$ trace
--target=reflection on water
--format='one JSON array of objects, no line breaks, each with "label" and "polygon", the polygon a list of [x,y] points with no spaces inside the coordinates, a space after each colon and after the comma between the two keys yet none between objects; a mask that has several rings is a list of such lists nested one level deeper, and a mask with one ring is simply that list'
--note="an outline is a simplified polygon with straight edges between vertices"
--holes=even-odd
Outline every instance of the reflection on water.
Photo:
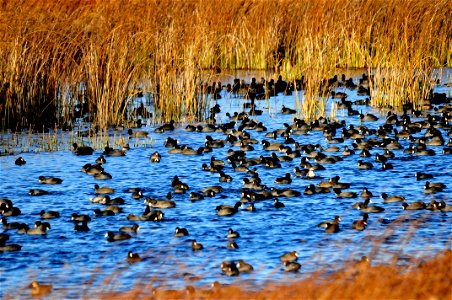
[{"label": "reflection on water", "polygon": [[[324,164],[326,170],[318,171],[314,180],[294,176],[293,169],[300,164],[301,157],[281,164],[281,168],[269,169],[259,165],[255,166],[263,183],[269,187],[288,188],[303,192],[309,184],[316,184],[337,175],[341,177],[340,181],[351,183],[349,190],[359,194],[357,199],[336,198],[334,192],[280,199],[286,206],[276,211],[272,199],[255,202],[256,213],[240,209],[231,217],[218,217],[214,208],[221,204],[234,205],[241,197],[242,179],[251,176],[241,172],[235,172],[227,162],[224,171],[233,177],[232,183],[220,183],[218,173],[201,171],[202,163],[209,163],[211,157],[226,160],[228,149],[239,149],[228,145],[197,157],[168,153],[163,141],[171,137],[196,149],[203,146],[207,135],[211,135],[214,139],[226,139],[223,133],[190,133],[181,128],[160,134],[154,133],[154,127],[148,126],[140,129],[150,132],[153,141],[146,143],[130,141],[131,149],[122,157],[108,157],[104,168],[114,179],[101,181],[80,171],[83,165],[93,162],[102,152],[97,150],[93,156],[76,156],[69,151],[30,153],[20,154],[28,163],[20,167],[13,164],[17,156],[0,156],[1,180],[0,198],[9,198],[22,211],[22,215],[7,218],[9,222],[23,222],[29,225],[40,219],[40,210],[57,210],[62,217],[48,220],[52,227],[46,236],[21,235],[9,229],[10,242],[22,245],[21,252],[0,252],[0,282],[3,292],[10,292],[29,283],[33,279],[52,283],[58,289],[83,285],[94,288],[101,285],[103,289],[127,290],[137,283],[179,287],[191,284],[205,285],[217,280],[228,283],[239,282],[257,286],[273,281],[298,279],[317,269],[336,270],[343,262],[366,255],[372,258],[374,263],[390,263],[396,255],[405,264],[407,258],[430,256],[450,246],[451,214],[434,211],[403,211],[400,203],[384,203],[379,196],[383,193],[404,195],[408,203],[420,200],[428,203],[431,199],[444,200],[450,205],[452,164],[452,156],[442,154],[442,146],[429,146],[436,152],[436,156],[418,156],[403,154],[403,150],[393,150],[396,156],[391,162],[395,166],[393,170],[384,171],[374,160],[375,154],[384,152],[379,147],[369,150],[373,157],[361,159],[375,164],[373,170],[358,170],[358,153],[333,164]],[[145,207],[142,199],[133,199],[127,190],[132,187],[141,187],[145,196],[162,199],[172,190],[171,181],[175,175],[191,187],[186,194],[172,194],[177,207],[164,210],[164,220],[160,222],[139,222],[140,231],[128,240],[110,243],[104,237],[107,231],[118,231],[121,226],[130,226],[137,221],[126,221],[127,214],[141,215]],[[280,114],[281,106],[295,107],[295,96],[280,95],[269,100],[257,101],[258,108],[264,110],[264,114],[254,118],[266,125],[269,131],[284,128],[283,123],[293,123],[293,116]],[[94,217],[93,210],[104,206],[89,201],[95,196],[93,185],[112,186],[116,191],[112,197],[124,197],[123,212],[114,216]],[[385,207],[385,212],[370,215],[367,228],[362,233],[351,229],[352,222],[362,217],[361,212],[352,208],[364,187],[373,193],[372,204]],[[222,261],[243,259],[252,264],[255,271],[235,279],[221,275],[220,265]],[[303,271],[298,274],[283,273],[279,255],[294,250],[298,252]],[[226,112],[241,112],[243,100],[223,93],[223,99],[217,101],[222,110],[216,117],[223,123],[227,122]],[[425,180],[416,181],[415,174],[418,170],[435,176],[431,181],[447,183],[443,191],[433,195],[424,194],[423,187]],[[325,148],[329,146],[321,131],[312,131],[306,135],[291,135],[300,144],[319,144]],[[210,185],[220,185],[225,189],[213,197],[193,202],[189,201],[189,192],[197,192]],[[74,232],[71,217],[72,213],[90,214],[89,232]],[[341,231],[336,234],[326,234],[324,229],[316,227],[319,222],[332,219],[337,215],[341,217]],[[364,123],[369,129],[378,129],[386,119],[378,111],[365,106],[353,106],[362,113],[370,112],[379,115],[379,121]],[[240,249],[228,250],[226,237],[229,227],[239,232],[241,237],[235,240]],[[37,181],[40,175],[63,178],[61,185],[42,185]],[[245,157],[250,158],[271,155],[259,143]],[[337,117],[348,124],[361,125],[359,117],[350,117],[339,109]],[[130,265],[126,262],[127,251],[139,252],[144,261]],[[283,142],[282,136],[274,140],[265,137],[266,133],[247,130],[253,139]],[[292,184],[276,185],[273,181],[287,173],[292,173]],[[30,188],[43,188],[50,194],[37,197],[28,196]],[[188,228],[189,236],[177,238],[173,234],[176,227]],[[157,150],[162,156],[161,163],[149,163],[149,156]],[[191,248],[192,238],[204,245],[204,250],[193,252]],[[349,100],[364,99],[354,91],[346,90]],[[342,152],[344,145],[352,146],[352,140],[346,140],[344,144],[337,144]],[[399,140],[404,148],[409,147],[410,141]],[[425,134],[424,130],[412,136],[418,138]],[[447,132],[440,129],[447,141]]]}]

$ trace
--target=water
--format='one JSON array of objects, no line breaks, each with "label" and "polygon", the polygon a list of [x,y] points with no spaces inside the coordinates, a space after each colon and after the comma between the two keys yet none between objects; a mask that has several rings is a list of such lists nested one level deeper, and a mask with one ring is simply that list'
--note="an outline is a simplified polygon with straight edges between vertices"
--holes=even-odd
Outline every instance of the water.
[{"label": "water", "polygon": [[[280,199],[286,207],[276,211],[271,200],[255,202],[256,213],[241,210],[232,217],[218,217],[214,208],[222,203],[231,205],[240,200],[242,180],[249,175],[235,172],[228,163],[223,171],[233,177],[232,183],[219,183],[219,174],[201,171],[201,163],[209,163],[211,156],[225,160],[227,150],[239,148],[227,146],[201,156],[186,156],[179,154],[169,154],[163,144],[168,137],[177,138],[179,142],[197,148],[204,145],[206,134],[216,139],[225,139],[223,133],[188,133],[182,128],[161,134],[153,133],[154,127],[148,126],[140,130],[149,131],[152,141],[129,142],[132,147],[124,157],[108,157],[104,169],[114,177],[110,180],[100,181],[80,171],[83,164],[92,163],[103,151],[96,151],[93,156],[76,156],[68,150],[56,152],[30,152],[19,154],[28,162],[23,167],[16,166],[14,162],[18,155],[0,157],[1,179],[0,197],[10,199],[22,212],[21,216],[7,218],[9,222],[23,222],[31,225],[40,218],[39,213],[42,209],[60,211],[61,218],[48,220],[52,227],[46,236],[19,235],[13,230],[8,231],[10,242],[22,245],[20,252],[0,252],[0,294],[16,294],[18,289],[26,287],[32,280],[51,283],[67,297],[77,297],[93,291],[127,290],[136,285],[181,288],[187,285],[207,285],[217,280],[223,283],[238,283],[259,287],[269,282],[294,280],[306,277],[315,270],[337,270],[344,263],[366,255],[372,258],[372,264],[386,264],[399,257],[399,264],[408,263],[410,258],[429,257],[445,249],[451,249],[451,214],[434,211],[403,211],[400,203],[383,203],[379,196],[382,192],[404,195],[409,203],[420,200],[428,203],[431,199],[444,200],[450,205],[452,164],[452,156],[442,154],[442,147],[428,147],[436,151],[435,157],[406,155],[402,150],[395,150],[394,170],[382,171],[380,165],[374,161],[375,154],[384,152],[378,148],[371,150],[372,157],[362,159],[374,163],[374,169],[361,171],[357,167],[358,153],[335,164],[325,165],[326,170],[317,172],[318,178],[310,180],[292,176],[293,182],[289,185],[275,185],[274,180],[299,166],[300,158],[296,158],[291,162],[283,162],[281,169],[267,169],[260,165],[256,167],[264,184],[279,188],[288,187],[303,192],[306,187],[340,174],[342,182],[352,183],[349,191],[360,193],[365,186],[374,194],[373,203],[385,207],[384,213],[370,214],[368,228],[361,233],[350,229],[351,222],[361,218],[361,212],[352,208],[352,204],[362,199],[337,199],[334,193]],[[171,180],[176,175],[190,186],[189,192],[196,191],[211,185],[221,185],[225,190],[212,198],[191,202],[188,194],[173,194],[176,208],[164,209],[164,220],[160,222],[135,222],[125,220],[129,212],[140,216],[145,207],[143,200],[134,200],[126,189],[140,186],[146,196],[162,199],[171,190]],[[293,116],[280,114],[282,105],[295,108],[295,97],[280,95],[269,100],[257,101],[258,108],[264,110],[264,115],[256,117],[271,131],[293,121]],[[93,210],[103,206],[89,202],[95,196],[93,187],[96,183],[102,186],[107,185],[116,189],[115,197],[123,197],[126,201],[123,213],[107,217],[94,217]],[[232,279],[221,274],[220,265],[222,261],[243,259],[254,265],[255,272]],[[140,231],[129,240],[110,243],[104,237],[105,233],[133,223],[140,224]],[[435,175],[432,181],[447,183],[447,188],[433,196],[422,193],[425,180],[417,181],[414,175],[417,170]],[[302,271],[297,274],[283,273],[279,257],[282,253],[298,250]],[[241,111],[242,99],[224,95],[218,102],[223,110],[216,118],[227,123],[226,112]],[[89,232],[74,232],[70,215],[75,212],[92,215]],[[306,135],[293,135],[294,139],[301,144],[313,143],[328,147],[321,131],[313,131]],[[323,229],[316,226],[321,221],[333,219],[335,215],[341,216],[341,231],[336,234],[326,234]],[[379,115],[379,121],[363,123],[370,128],[377,129],[386,120],[377,110],[364,106],[353,106],[363,113],[369,112]],[[227,228],[232,228],[242,235],[236,241],[240,248],[236,250],[227,249]],[[42,185],[37,181],[40,175],[60,177],[65,181],[60,185]],[[131,265],[125,261],[128,250],[140,253],[144,261]],[[339,109],[337,118],[349,124],[360,125],[359,117],[349,117]],[[247,153],[247,158],[271,155],[259,144],[254,146],[256,150]],[[30,188],[46,189],[51,194],[35,197],[27,195]],[[190,236],[179,238],[174,236],[176,226],[188,228]],[[149,163],[149,155],[158,150],[162,156],[162,163]],[[191,247],[192,238],[205,245],[202,251],[192,252]],[[252,137],[261,141],[266,133],[248,130]],[[346,90],[349,100],[363,99],[354,91]],[[348,140],[339,147],[351,146],[352,140]],[[414,135],[417,139],[425,133],[425,129]],[[406,148],[410,142],[401,139],[401,144]],[[396,218],[404,221],[391,224]],[[442,86],[440,91],[451,91]],[[446,132],[440,129],[447,141]],[[115,134],[127,135],[126,131]]]}]

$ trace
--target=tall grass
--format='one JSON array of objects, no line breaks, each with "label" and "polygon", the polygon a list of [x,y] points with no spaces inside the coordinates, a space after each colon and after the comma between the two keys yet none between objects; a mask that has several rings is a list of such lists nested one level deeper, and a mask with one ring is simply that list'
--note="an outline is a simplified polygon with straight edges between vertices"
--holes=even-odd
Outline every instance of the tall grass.
[{"label": "tall grass", "polygon": [[426,261],[419,261],[417,267],[405,272],[404,267],[391,265],[387,266],[376,266],[352,264],[341,271],[325,276],[320,273],[314,275],[304,280],[288,283],[270,284],[260,290],[250,290],[237,285],[214,287],[210,289],[164,290],[144,290],[138,287],[129,292],[105,294],[100,298],[118,299],[129,298],[156,299],[450,299],[452,293],[450,288],[452,284],[451,275],[452,251],[447,250]]},{"label": "tall grass", "polygon": [[317,96],[321,86],[321,79],[332,75],[338,68],[369,68],[377,79],[386,76],[386,81],[374,81],[372,95],[374,105],[397,107],[408,101],[418,103],[429,93],[428,81],[432,67],[452,66],[451,16],[452,10],[449,0],[377,0],[355,1],[324,0],[292,1],[287,0],[267,1],[237,0],[147,1],[143,0],[115,1],[81,0],[77,1],[9,0],[1,2],[0,21],[0,111],[2,127],[14,129],[59,125],[72,122],[77,117],[90,113],[88,118],[101,128],[124,123],[132,117],[131,104],[138,88],[150,94],[158,122],[172,119],[181,120],[186,116],[202,120],[210,100],[198,88],[210,79],[201,70],[252,69],[273,69],[291,81],[304,75],[309,83],[301,107],[305,116],[315,116],[323,113],[323,105]]}]

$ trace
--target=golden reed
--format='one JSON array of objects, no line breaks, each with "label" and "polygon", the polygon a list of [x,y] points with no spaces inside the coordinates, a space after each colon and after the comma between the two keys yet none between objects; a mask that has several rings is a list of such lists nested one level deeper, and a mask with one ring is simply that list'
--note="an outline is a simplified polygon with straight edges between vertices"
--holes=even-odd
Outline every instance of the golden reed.
[{"label": "golden reed", "polygon": [[283,0],[262,1],[242,0],[198,0],[188,1],[168,0],[156,1],[134,0],[125,1],[65,0],[5,0],[0,3],[0,105],[1,127],[15,129],[34,127],[37,131],[45,127],[62,126],[89,111],[89,121],[102,128],[112,125],[124,124],[133,117],[132,102],[136,94],[145,92],[155,109],[156,121],[182,120],[186,115],[197,121],[205,118],[210,99],[200,94],[200,87],[210,78],[208,70],[253,69],[273,69],[289,81],[304,76],[307,82],[303,103],[299,107],[306,118],[323,114],[328,94],[318,95],[322,79],[333,75],[340,68],[368,68],[376,78],[371,87],[372,105],[400,107],[408,101],[419,107],[431,88],[430,79],[432,67],[452,66],[452,43],[450,34],[452,9],[449,0],[307,0],[303,1]]}]

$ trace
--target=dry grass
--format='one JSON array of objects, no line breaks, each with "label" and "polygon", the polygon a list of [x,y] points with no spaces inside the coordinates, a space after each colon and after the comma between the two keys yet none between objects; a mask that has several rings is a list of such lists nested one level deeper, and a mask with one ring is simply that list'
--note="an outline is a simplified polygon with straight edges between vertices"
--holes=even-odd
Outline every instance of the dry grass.
[{"label": "dry grass", "polygon": [[100,298],[117,299],[452,299],[452,251],[448,250],[426,261],[411,262],[415,267],[406,272],[406,267],[394,266],[373,266],[352,263],[347,269],[328,275],[316,274],[305,280],[286,284],[270,284],[258,291],[253,291],[237,286],[223,286],[204,289],[187,288],[186,290],[159,290],[150,288],[134,288],[131,292],[119,293],[110,293],[99,295]]},{"label": "dry grass", "polygon": [[203,0],[181,1],[172,0],[154,1],[137,0],[109,1],[81,0],[77,1],[9,0],[1,2],[0,19],[7,20],[0,24],[0,111],[2,128],[18,129],[45,125],[52,127],[73,121],[79,114],[90,113],[89,119],[102,128],[123,123],[132,118],[131,103],[139,90],[149,93],[157,116],[156,121],[181,120],[187,115],[195,119],[204,119],[210,99],[200,93],[199,87],[211,77],[201,70],[256,69],[273,69],[291,81],[304,75],[308,82],[301,110],[305,116],[310,117],[323,114],[325,97],[318,98],[321,80],[334,74],[337,67],[373,69],[377,77],[387,76],[386,84],[381,80],[373,84],[373,105],[398,107],[409,101],[419,104],[429,92],[428,82],[432,67],[452,66],[451,16],[452,8],[449,0],[379,0],[357,1],[323,0],[296,1],[286,0],[268,1],[234,0],[213,1]]}]

